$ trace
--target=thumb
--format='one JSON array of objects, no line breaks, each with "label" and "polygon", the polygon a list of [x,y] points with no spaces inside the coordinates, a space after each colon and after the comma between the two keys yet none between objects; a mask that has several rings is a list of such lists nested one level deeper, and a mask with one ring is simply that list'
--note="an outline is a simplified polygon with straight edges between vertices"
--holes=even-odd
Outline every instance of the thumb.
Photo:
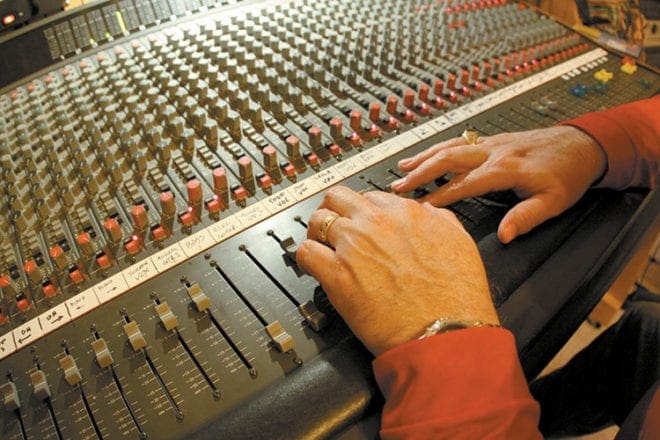
[{"label": "thumb", "polygon": [[501,221],[498,230],[498,238],[502,243],[507,244],[517,237],[530,231],[538,225],[564,211],[557,203],[556,199],[547,194],[539,194],[520,202],[508,211]]}]

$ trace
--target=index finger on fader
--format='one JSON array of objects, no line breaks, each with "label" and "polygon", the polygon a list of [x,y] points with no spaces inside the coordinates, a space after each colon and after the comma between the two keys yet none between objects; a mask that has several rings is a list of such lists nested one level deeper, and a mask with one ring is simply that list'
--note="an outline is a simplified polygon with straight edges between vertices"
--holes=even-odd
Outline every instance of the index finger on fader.
[{"label": "index finger on fader", "polygon": [[343,186],[336,186],[331,188],[327,191],[323,200],[319,207],[320,208],[325,208],[333,211],[341,216],[350,218],[362,212],[368,211],[374,207],[366,198],[364,198],[361,194]]}]

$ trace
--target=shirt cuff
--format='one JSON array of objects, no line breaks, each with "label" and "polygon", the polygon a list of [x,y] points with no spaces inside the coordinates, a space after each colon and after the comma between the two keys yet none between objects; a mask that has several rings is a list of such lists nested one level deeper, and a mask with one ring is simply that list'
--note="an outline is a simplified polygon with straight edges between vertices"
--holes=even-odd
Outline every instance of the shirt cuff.
[{"label": "shirt cuff", "polygon": [[513,335],[507,330],[500,328],[470,328],[445,333],[403,344],[385,352],[374,361],[373,366],[377,381],[386,399],[382,421],[383,433],[404,431],[411,427],[428,426],[431,422],[435,429],[451,430],[457,427],[473,426],[478,419],[485,428],[501,418],[510,418],[509,422],[523,414],[531,430],[535,431],[538,418],[538,405],[530,395],[518,358]]}]

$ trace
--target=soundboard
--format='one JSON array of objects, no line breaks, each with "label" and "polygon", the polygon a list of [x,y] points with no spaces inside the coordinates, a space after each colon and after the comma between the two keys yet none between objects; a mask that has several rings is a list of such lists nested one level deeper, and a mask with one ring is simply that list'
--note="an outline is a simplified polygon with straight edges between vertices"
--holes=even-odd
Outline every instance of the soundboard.
[{"label": "soundboard", "polygon": [[[370,371],[370,357],[334,310],[317,282],[298,268],[294,252],[306,235],[307,221],[327,188],[339,184],[358,190],[388,191],[388,184],[401,176],[396,161],[472,128],[483,136],[550,126],[565,119],[657,94],[660,84],[657,71],[607,51],[533,9],[507,0],[365,0],[309,1],[122,0],[93,2],[0,38],[0,159],[2,163],[0,249],[0,390],[0,439],[326,438],[347,435],[360,420],[376,419],[381,401]],[[507,191],[468,199],[449,206],[477,242],[488,272],[493,296],[504,325],[515,333],[525,371],[532,377],[592,307],[659,208],[656,193],[594,191],[564,215],[505,247],[494,236],[499,220],[518,199]],[[447,181],[442,178],[403,196],[418,198]],[[373,435],[378,423],[365,424]]]}]

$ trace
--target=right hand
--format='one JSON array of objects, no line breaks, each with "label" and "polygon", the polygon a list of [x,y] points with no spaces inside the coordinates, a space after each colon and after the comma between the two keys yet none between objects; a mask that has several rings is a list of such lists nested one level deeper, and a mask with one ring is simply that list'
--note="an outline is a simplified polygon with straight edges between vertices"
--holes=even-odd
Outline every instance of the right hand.
[{"label": "right hand", "polygon": [[[309,219],[307,240],[303,241],[297,250],[297,263],[320,282],[330,301],[356,335],[375,356],[396,346],[419,337],[430,324],[441,317],[481,321],[494,324],[499,322],[491,297],[484,267],[475,243],[454,215],[448,211],[383,192],[369,192],[361,194],[339,185],[328,190],[319,208]],[[321,233],[327,218],[337,217],[327,231],[327,246],[321,243]]]},{"label": "right hand", "polygon": [[506,243],[529,231],[546,220],[558,215],[577,202],[596,179],[604,173],[608,159],[602,149],[590,136],[571,126],[558,126],[549,128],[516,133],[508,133],[487,137],[480,137],[476,145],[470,145],[462,138],[452,139],[432,147],[413,157],[399,161],[399,168],[410,174],[390,184],[394,192],[407,192],[449,173],[455,173],[454,177],[446,184],[419,200],[438,207],[445,206],[466,198],[478,196],[489,192],[512,189],[523,200],[509,210],[500,223],[498,230],[498,236],[501,242]]}]

